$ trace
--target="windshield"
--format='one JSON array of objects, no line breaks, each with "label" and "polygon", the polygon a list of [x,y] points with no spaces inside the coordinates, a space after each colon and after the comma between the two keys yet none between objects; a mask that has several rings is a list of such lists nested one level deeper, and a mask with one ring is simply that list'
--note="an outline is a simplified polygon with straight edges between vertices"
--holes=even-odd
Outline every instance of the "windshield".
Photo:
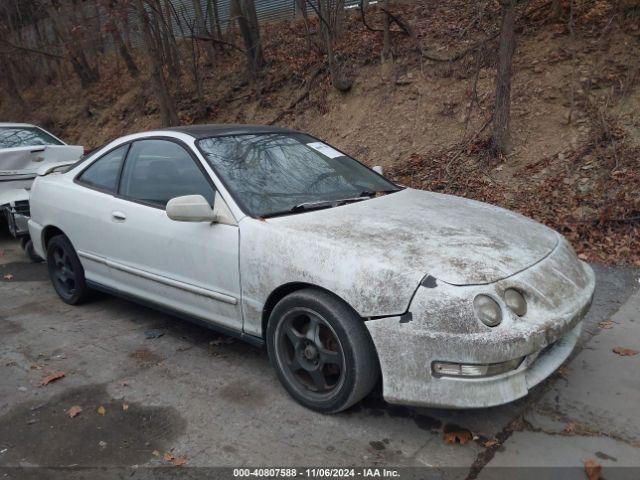
[{"label": "windshield", "polygon": [[35,146],[50,145],[64,145],[62,142],[43,130],[37,127],[0,127],[0,148],[9,148]]},{"label": "windshield", "polygon": [[244,209],[254,216],[266,216],[304,209],[318,202],[345,200],[372,196],[377,192],[396,191],[398,187],[355,160],[305,134],[276,134],[251,134],[216,137],[200,140],[199,146],[205,157]]}]

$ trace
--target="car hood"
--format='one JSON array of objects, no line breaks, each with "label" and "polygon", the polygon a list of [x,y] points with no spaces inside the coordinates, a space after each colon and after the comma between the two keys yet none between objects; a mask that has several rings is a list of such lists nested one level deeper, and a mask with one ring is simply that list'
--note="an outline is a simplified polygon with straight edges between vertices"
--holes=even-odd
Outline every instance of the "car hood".
[{"label": "car hood", "polygon": [[60,145],[43,145],[41,146],[20,147],[4,149],[0,149],[0,176],[15,176],[30,175],[34,176],[41,167],[45,165],[77,160],[82,156],[84,151],[82,146]]},{"label": "car hood", "polygon": [[328,243],[344,251],[345,259],[364,256],[405,276],[409,271],[431,276],[454,285],[488,284],[515,274],[538,262],[551,253],[559,241],[559,235],[552,230],[519,214],[491,205],[459,197],[412,189],[404,190],[384,196],[344,206],[270,219],[269,222],[296,234],[301,238],[314,237],[314,243]]}]

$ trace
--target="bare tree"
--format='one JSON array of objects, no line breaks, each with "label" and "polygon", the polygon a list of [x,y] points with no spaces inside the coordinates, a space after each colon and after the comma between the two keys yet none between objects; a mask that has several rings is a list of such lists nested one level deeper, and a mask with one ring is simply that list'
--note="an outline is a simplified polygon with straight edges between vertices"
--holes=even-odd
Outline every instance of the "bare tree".
[{"label": "bare tree", "polygon": [[136,63],[131,54],[126,44],[118,27],[118,23],[123,23],[120,18],[127,15],[120,15],[121,12],[118,8],[117,0],[107,0],[105,3],[105,8],[107,17],[105,23],[105,31],[110,34],[115,46],[123,60],[130,75],[135,78],[139,75],[139,70]]},{"label": "bare tree", "polygon": [[231,0],[231,13],[236,19],[244,42],[248,69],[252,76],[256,76],[265,65],[265,61],[261,44],[259,27],[254,0]]},{"label": "bare tree", "polygon": [[160,109],[163,126],[174,126],[179,124],[179,120],[177,114],[173,98],[169,91],[163,70],[162,58],[159,46],[157,41],[152,34],[150,16],[157,16],[157,11],[151,10],[147,12],[143,0],[136,0],[135,5],[140,23],[143,41],[147,55],[151,68],[151,80],[156,94]]},{"label": "bare tree", "polygon": [[499,41],[498,59],[496,76],[495,99],[493,118],[493,131],[491,141],[491,149],[496,153],[508,153],[510,145],[510,102],[512,70],[512,61],[515,48],[515,34],[514,30],[515,16],[515,6],[516,0],[501,0],[501,13],[502,17]]},{"label": "bare tree", "polygon": [[7,55],[0,55],[0,61],[4,67],[4,73],[0,77],[7,94],[6,97],[7,102],[13,103],[14,107],[18,112],[22,113],[27,110],[27,105],[23,97],[20,92],[15,78],[13,62]]},{"label": "bare tree", "polygon": [[315,9],[320,21],[320,28],[323,46],[326,54],[329,71],[333,86],[340,91],[349,91],[352,85],[352,80],[348,79],[344,73],[343,68],[336,57],[334,49],[334,41],[338,37],[342,27],[344,12],[344,0],[318,0],[316,7],[313,2],[308,2],[311,7]]},{"label": "bare tree", "polygon": [[76,74],[80,80],[82,87],[86,88],[99,81],[100,77],[97,65],[93,66],[89,62],[83,47],[85,40],[82,35],[79,26],[79,22],[75,14],[75,5],[70,2],[52,0],[49,9],[49,14],[55,34],[65,48],[68,57]]},{"label": "bare tree", "polygon": [[222,40],[222,31],[220,21],[219,11],[218,4],[218,0],[207,0],[207,11],[213,35],[215,35],[216,40]]},{"label": "bare tree", "polygon": [[383,41],[382,60],[387,61],[391,59],[391,49],[390,30],[390,26],[389,5],[389,0],[384,0],[383,4],[384,10],[383,36]]}]

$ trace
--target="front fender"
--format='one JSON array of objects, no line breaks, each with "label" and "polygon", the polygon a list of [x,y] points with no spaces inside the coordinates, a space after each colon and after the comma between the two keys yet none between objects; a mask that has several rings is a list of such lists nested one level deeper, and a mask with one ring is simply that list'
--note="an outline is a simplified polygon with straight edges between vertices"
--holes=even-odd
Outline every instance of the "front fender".
[{"label": "front fender", "polygon": [[375,258],[344,244],[317,238],[313,235],[290,231],[271,225],[267,222],[245,217],[240,223],[240,264],[244,326],[245,332],[255,335],[262,335],[262,310],[270,294],[280,286],[291,283],[315,285],[328,291],[343,299],[363,318],[396,315],[406,312],[413,296],[424,274],[408,268],[401,270],[379,258]]}]

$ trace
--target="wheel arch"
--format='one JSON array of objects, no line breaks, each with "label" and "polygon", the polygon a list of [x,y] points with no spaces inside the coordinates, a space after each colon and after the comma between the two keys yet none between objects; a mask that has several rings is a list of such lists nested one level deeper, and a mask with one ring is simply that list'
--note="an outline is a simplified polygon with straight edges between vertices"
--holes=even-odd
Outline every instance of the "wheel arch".
[{"label": "wheel arch", "polygon": [[304,282],[290,282],[279,286],[270,293],[262,309],[262,337],[266,339],[266,334],[269,318],[274,308],[278,302],[290,294],[303,289],[313,289],[327,293],[340,301],[350,308],[358,317],[362,318],[360,314],[343,298],[331,291],[318,285]]},{"label": "wheel arch", "polygon": [[46,254],[47,249],[49,241],[55,236],[60,235],[65,235],[68,239],[68,236],[59,228],[53,225],[49,225],[44,227],[42,231],[42,246],[45,253]]}]

